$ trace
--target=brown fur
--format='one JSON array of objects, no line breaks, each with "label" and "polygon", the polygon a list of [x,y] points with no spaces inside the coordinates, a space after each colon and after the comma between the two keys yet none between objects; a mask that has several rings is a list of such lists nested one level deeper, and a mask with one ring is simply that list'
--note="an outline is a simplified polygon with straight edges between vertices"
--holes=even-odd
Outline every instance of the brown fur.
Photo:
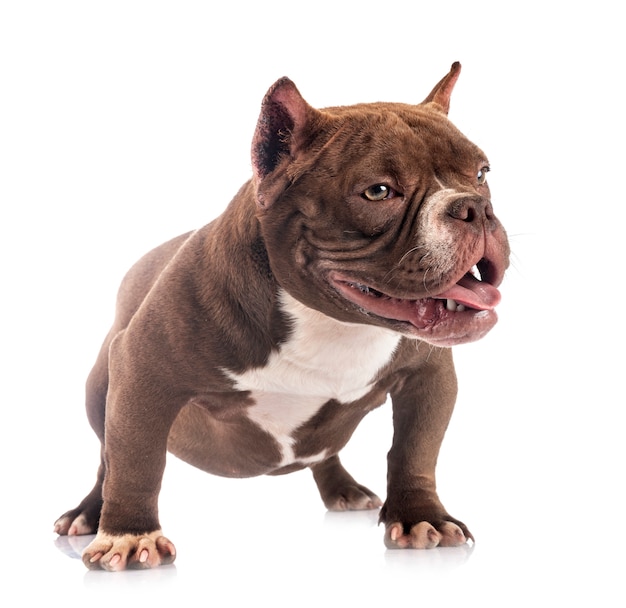
[{"label": "brown fur", "polygon": [[[90,423],[103,443],[102,461],[95,487],[77,508],[67,512],[55,523],[58,534],[99,532],[84,554],[85,565],[113,570],[169,563],[175,556],[174,546],[161,533],[156,506],[167,450],[210,473],[235,477],[284,473],[310,465],[325,504],[332,509],[381,507],[382,500],[346,473],[337,456],[365,415],[392,397],[395,434],[389,457],[388,491],[379,519],[387,525],[386,542],[392,547],[458,544],[472,537],[465,525],[447,514],[435,492],[435,468],[439,448],[456,399],[456,379],[449,345],[479,338],[495,324],[495,313],[448,315],[429,298],[453,285],[478,261],[485,284],[499,284],[508,261],[507,239],[491,208],[488,187],[474,181],[485,155],[458,132],[445,116],[459,67],[457,63],[421,106],[377,103],[317,110],[307,105],[289,79],[280,79],[265,96],[252,147],[254,178],[243,186],[221,217],[196,232],[180,236],[148,253],[129,271],[120,288],[116,319],[87,382],[87,409]],[[292,322],[279,303],[283,290],[304,305],[344,323],[371,325],[400,332],[403,336],[392,358],[380,369],[362,397],[345,404],[331,398],[293,432],[295,462],[284,465],[276,438],[248,417],[256,402],[250,391],[237,389],[230,375],[263,368],[292,336]],[[412,311],[423,302],[434,311],[424,328],[371,312],[350,300],[350,282],[333,283],[338,272],[382,292]],[[403,195],[377,202],[363,201],[363,191],[382,182]],[[454,195],[440,203],[437,194],[442,185]],[[309,462],[325,450],[325,459]],[[420,349],[416,339],[431,343]]]}]

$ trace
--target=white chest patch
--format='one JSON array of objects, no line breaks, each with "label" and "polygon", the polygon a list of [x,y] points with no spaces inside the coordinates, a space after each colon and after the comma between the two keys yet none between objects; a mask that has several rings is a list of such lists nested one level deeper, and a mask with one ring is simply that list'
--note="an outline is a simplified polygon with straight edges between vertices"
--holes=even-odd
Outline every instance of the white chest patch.
[{"label": "white chest patch", "polygon": [[[238,374],[223,370],[233,381],[238,390],[249,391],[256,404],[248,409],[248,417],[278,440],[283,452],[282,467],[294,461],[292,433],[315,414],[327,401],[334,399],[344,404],[361,398],[371,390],[377,373],[391,358],[401,338],[398,334],[387,329],[364,325],[342,323],[303,305],[283,291],[281,297],[283,310],[292,320],[293,330],[289,340],[276,352],[272,353],[266,365]],[[313,462],[325,458],[323,453],[309,460]]]}]

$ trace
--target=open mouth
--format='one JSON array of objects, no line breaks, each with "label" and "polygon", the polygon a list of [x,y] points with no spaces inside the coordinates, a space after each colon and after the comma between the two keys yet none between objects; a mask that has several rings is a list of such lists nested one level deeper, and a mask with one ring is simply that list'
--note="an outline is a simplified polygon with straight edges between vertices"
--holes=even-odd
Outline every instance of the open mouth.
[{"label": "open mouth", "polygon": [[442,291],[431,296],[416,299],[395,297],[366,284],[335,273],[331,276],[331,280],[342,295],[365,312],[388,320],[409,323],[418,330],[430,329],[441,326],[443,331],[446,326],[451,330],[458,330],[461,324],[472,324],[475,328],[477,316],[489,316],[501,299],[500,293],[495,285],[500,283],[501,275],[488,260],[482,259],[456,282]]}]

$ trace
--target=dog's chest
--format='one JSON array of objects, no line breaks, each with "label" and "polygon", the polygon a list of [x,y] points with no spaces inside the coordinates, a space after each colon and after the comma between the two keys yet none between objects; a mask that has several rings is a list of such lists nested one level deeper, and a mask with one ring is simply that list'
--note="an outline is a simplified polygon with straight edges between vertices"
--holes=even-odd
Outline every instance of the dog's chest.
[{"label": "dog's chest", "polygon": [[[310,419],[330,400],[338,401],[337,407],[362,398],[372,390],[377,373],[390,361],[400,340],[399,335],[388,330],[371,326],[344,324],[306,307],[284,292],[282,298],[283,311],[291,318],[293,329],[289,339],[278,351],[273,353],[264,367],[252,369],[240,374],[227,372],[238,390],[249,391],[254,403],[247,411],[249,418],[277,440],[283,451],[283,466],[295,461],[293,453],[293,432]],[[310,459],[314,461],[325,456],[321,454]]]}]

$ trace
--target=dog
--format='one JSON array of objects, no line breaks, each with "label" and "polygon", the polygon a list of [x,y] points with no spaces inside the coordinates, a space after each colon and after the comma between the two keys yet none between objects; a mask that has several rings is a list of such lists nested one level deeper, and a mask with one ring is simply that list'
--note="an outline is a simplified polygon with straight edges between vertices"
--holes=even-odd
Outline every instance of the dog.
[{"label": "dog", "polygon": [[[54,531],[60,535],[97,534],[82,555],[89,569],[146,568],[171,563],[176,555],[175,545],[162,534],[156,506],[167,452],[211,474],[233,477],[282,474],[310,467],[325,506],[331,510],[379,509],[387,548],[426,548],[461,545],[475,540],[465,524],[449,515],[436,493],[435,470],[439,449],[455,403],[458,387],[450,347],[482,338],[494,325],[510,248],[506,233],[493,211],[486,176],[490,168],[485,154],[447,119],[451,94],[461,69],[458,61],[421,104],[371,103],[315,110],[287,77],[277,81],[264,97],[251,148],[253,175],[218,218],[199,230],[177,237],[149,252],[129,270],[120,287],[115,320],[86,383],[86,406],[89,422],[103,445],[96,484],[80,504],[57,519]],[[345,471],[338,455],[363,417],[391,397],[395,430],[388,458],[388,485],[385,502]]]}]

